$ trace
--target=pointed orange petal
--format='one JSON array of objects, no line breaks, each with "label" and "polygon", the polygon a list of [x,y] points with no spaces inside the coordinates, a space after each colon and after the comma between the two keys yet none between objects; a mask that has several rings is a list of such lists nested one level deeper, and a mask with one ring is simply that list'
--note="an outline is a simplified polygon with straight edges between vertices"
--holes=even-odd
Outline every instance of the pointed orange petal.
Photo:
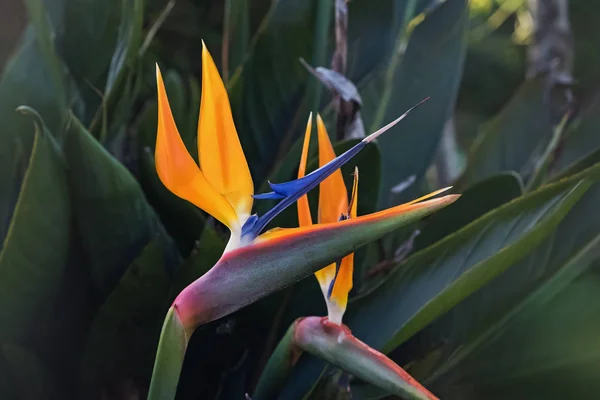
[{"label": "pointed orange petal", "polygon": [[[346,189],[341,171],[339,169],[321,183],[319,189],[319,223],[326,223],[338,221],[341,215],[347,211],[348,203]],[[334,150],[321,117],[317,114],[317,124],[319,151],[319,165],[322,166],[336,158]]]},{"label": "pointed orange petal", "polygon": [[[348,300],[348,296],[353,286],[353,277],[354,253],[351,253],[342,259],[339,270],[337,274],[332,292],[328,302],[334,302],[336,307],[327,307],[330,309],[329,320],[336,323],[341,324],[343,315],[346,309]],[[334,310],[336,311],[334,313],[330,312]]]},{"label": "pointed orange petal", "polygon": [[329,288],[330,284],[335,277],[336,271],[336,265],[337,264],[333,263],[315,272],[315,277],[317,278],[325,299],[327,302]]},{"label": "pointed orange petal", "polygon": [[424,200],[428,199],[449,190],[453,187],[451,186],[443,188],[442,188],[428,194],[404,204],[402,205],[409,205],[417,203]]},{"label": "pointed orange petal", "polygon": [[[328,306],[329,312],[329,320],[335,323],[341,324],[343,315],[346,309],[348,300],[349,293],[353,286],[354,252],[341,259],[339,270],[337,273],[331,295],[327,301],[335,303],[335,307]],[[355,166],[353,185],[348,214],[350,218],[355,218],[357,215],[358,191],[358,183],[359,177],[358,168]]]},{"label": "pointed orange petal", "polygon": [[[298,170],[298,178],[304,177],[306,172],[306,168],[310,139],[312,127],[312,113],[310,113],[306,129],[305,134],[301,157],[300,164]],[[297,207],[299,223],[300,226],[308,226],[312,225],[312,219],[307,195],[303,195],[297,202]]]},{"label": "pointed orange petal", "polygon": [[176,195],[192,203],[210,214],[230,228],[236,223],[237,217],[233,209],[224,197],[215,190],[213,186],[209,183],[187,150],[180,136],[173,118],[160,70],[156,65],[158,97],[158,116],[157,137],[155,155],[155,160],[157,172],[163,184]]},{"label": "pointed orange petal", "polygon": [[247,163],[238,136],[233,120],[227,92],[214,62],[203,42],[202,55],[202,90],[200,111],[198,127],[198,147],[200,166],[208,181],[212,184],[214,188],[226,198],[235,210],[240,221],[245,220],[250,214],[252,206],[253,183]]}]

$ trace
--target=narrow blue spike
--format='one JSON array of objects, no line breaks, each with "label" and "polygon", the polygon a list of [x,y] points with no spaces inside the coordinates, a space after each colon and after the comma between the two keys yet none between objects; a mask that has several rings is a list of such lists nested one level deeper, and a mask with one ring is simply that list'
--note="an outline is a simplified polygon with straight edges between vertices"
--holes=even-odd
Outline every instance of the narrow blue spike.
[{"label": "narrow blue spike", "polygon": [[242,227],[242,236],[245,236],[246,233],[252,229],[258,220],[259,219],[257,215],[256,214],[252,214],[246,221]]},{"label": "narrow blue spike", "polygon": [[273,192],[269,192],[267,193],[257,194],[252,196],[253,198],[258,200],[271,199],[281,199],[287,196]]},{"label": "narrow blue spike", "polygon": [[344,153],[318,169],[298,179],[282,183],[269,183],[274,193],[284,195],[284,197],[292,196],[297,193],[303,191],[304,187],[314,187],[334,172],[348,161],[369,143],[366,141],[361,141]]},{"label": "narrow blue spike", "polygon": [[336,261],[336,271],[334,277],[330,283],[328,289],[327,297],[328,299],[331,298],[332,292],[340,270],[341,264],[341,260],[337,260],[339,261]]},{"label": "narrow blue spike", "polygon": [[276,184],[268,182],[273,192],[254,195],[254,199],[282,199],[279,203],[262,216],[253,221],[251,225],[248,219],[242,230],[242,235],[246,240],[250,241],[257,237],[260,233],[274,217],[298,200],[301,197],[319,184],[347,162],[368,144],[402,120],[413,110],[430,98],[426,98],[400,116],[395,120],[366,137],[350,149],[333,160],[307,175],[301,178],[287,182]]},{"label": "narrow blue spike", "polygon": [[[290,194],[284,198],[276,205],[266,213],[258,219],[252,228],[247,230],[245,235],[252,235],[246,239],[251,240],[257,236],[276,215],[295,202],[302,196],[315,187],[334,172],[348,161],[368,144],[368,141],[363,140],[344,153],[333,160],[302,178],[292,181],[280,184],[273,184],[270,186],[278,188],[276,194],[280,191]],[[290,190],[295,187],[295,191]],[[262,196],[262,193],[257,196]],[[241,235],[244,236],[244,231]]]}]

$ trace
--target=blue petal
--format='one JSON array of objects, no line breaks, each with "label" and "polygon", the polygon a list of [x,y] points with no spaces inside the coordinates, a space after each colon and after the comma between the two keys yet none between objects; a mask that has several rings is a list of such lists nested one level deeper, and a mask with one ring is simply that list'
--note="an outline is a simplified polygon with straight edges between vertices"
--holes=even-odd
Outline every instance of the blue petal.
[{"label": "blue petal", "polygon": [[273,189],[274,193],[283,195],[284,197],[292,196],[299,192],[303,191],[305,187],[313,188],[338,169],[348,161],[361,150],[365,147],[368,142],[362,141],[333,160],[316,170],[301,178],[294,180],[278,184],[269,182],[269,186]]},{"label": "blue petal", "polygon": [[[266,198],[276,198],[275,195],[285,195],[285,197],[274,207],[258,219],[254,225],[246,229],[242,229],[242,236],[249,235],[248,240],[254,239],[266,226],[272,219],[286,208],[294,203],[302,196],[315,187],[348,161],[369,143],[363,140],[333,160],[316,170],[302,178],[279,184],[269,184],[275,191],[270,193],[255,195],[254,198]],[[247,228],[245,224],[243,228]]]},{"label": "blue petal", "polygon": [[332,292],[340,270],[341,264],[341,260],[337,260],[339,261],[336,261],[336,271],[334,277],[331,281],[328,288],[327,299],[331,298]]},{"label": "blue petal", "polygon": [[242,227],[242,236],[245,236],[245,232],[252,230],[259,218],[258,217],[256,214],[252,214],[246,221]]},{"label": "blue petal", "polygon": [[258,200],[271,199],[281,199],[285,197],[285,195],[280,194],[273,192],[269,192],[267,193],[257,194],[252,196],[253,198]]},{"label": "blue petal", "polygon": [[251,241],[258,236],[271,220],[278,214],[298,200],[302,196],[315,187],[352,158],[369,143],[373,141],[379,136],[405,118],[411,111],[429,99],[427,98],[411,108],[395,120],[366,137],[360,142],[350,149],[333,160],[302,178],[283,183],[273,184],[269,182],[272,192],[254,195],[254,199],[282,199],[278,204],[262,216],[252,220],[249,219],[242,228],[242,237],[247,240]]},{"label": "blue petal", "polygon": [[346,163],[367,145],[369,141],[363,140],[344,153],[302,178],[283,183],[269,183],[274,192],[270,193],[264,193],[254,196],[254,198],[277,198],[276,195],[285,195],[285,198],[259,218],[252,226],[248,226],[247,229],[242,229],[242,236],[249,235],[248,240],[251,240],[258,236],[271,220],[278,214],[294,203],[303,196],[333,173],[339,168]]}]

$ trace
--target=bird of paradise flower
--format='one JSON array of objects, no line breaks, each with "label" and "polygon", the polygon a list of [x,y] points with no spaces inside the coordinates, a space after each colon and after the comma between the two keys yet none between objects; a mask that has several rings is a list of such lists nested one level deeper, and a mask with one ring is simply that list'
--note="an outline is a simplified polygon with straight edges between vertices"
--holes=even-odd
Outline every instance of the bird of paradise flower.
[{"label": "bird of paradise flower", "polygon": [[[227,92],[212,58],[203,42],[202,55],[202,90],[198,130],[199,166],[186,149],[173,118],[160,70],[157,65],[158,117],[155,158],[158,175],[163,184],[174,194],[190,202],[214,217],[228,227],[231,234],[223,255],[211,270],[185,288],[177,297],[170,308],[163,325],[148,399],[173,398],[189,337],[198,326],[226,315],[268,294],[281,289],[328,265],[362,245],[377,238],[390,231],[454,202],[459,196],[451,195],[416,203],[430,196],[409,203],[371,214],[354,218],[334,221],[328,217],[316,225],[303,225],[297,228],[263,231],[272,219],[330,176],[368,144],[407,116],[417,105],[384,127],[368,136],[342,155],[333,158],[316,170],[293,181],[282,183],[270,183],[272,192],[254,195],[254,185],[234,124]],[[251,214],[254,199],[280,199],[278,204],[261,216]]]}]

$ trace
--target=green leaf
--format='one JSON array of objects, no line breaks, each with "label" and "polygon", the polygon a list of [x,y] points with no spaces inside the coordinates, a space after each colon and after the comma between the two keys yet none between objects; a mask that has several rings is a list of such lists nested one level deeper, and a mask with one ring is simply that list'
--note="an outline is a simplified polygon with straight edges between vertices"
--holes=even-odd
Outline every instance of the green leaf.
[{"label": "green leaf", "polygon": [[[600,184],[595,183],[572,209],[556,228],[529,256],[514,264],[503,274],[485,287],[483,291],[476,293],[429,327],[417,339],[421,344],[421,352],[428,352],[435,348],[438,353],[437,361],[421,373],[423,377],[433,374],[429,379],[433,381],[449,382],[472,368],[471,357],[477,358],[480,351],[504,331],[505,326],[524,320],[519,315],[524,308],[531,308],[527,304],[543,305],[562,288],[579,275],[594,260],[598,258],[598,233],[600,229],[600,216],[594,212],[600,196]],[[444,338],[443,345],[439,346],[441,334]],[[453,365],[457,368],[454,372]]]},{"label": "green leaf", "polygon": [[463,192],[457,201],[428,218],[420,233],[415,240],[413,251],[417,251],[427,247],[458,230],[464,226],[490,211],[520,196],[523,191],[523,184],[519,176],[514,173],[505,173],[491,177],[472,186]]},{"label": "green leaf", "polygon": [[113,381],[115,376],[145,379],[152,373],[153,355],[160,332],[161,322],[169,306],[169,298],[171,282],[164,264],[161,247],[155,239],[147,245],[133,262],[97,312],[90,327],[84,357],[82,374],[86,393],[99,393],[103,387],[119,384]]},{"label": "green leaf", "polygon": [[382,348],[387,352],[391,351],[471,294],[493,279],[532,250],[555,229],[557,225],[591,185],[591,179],[598,179],[598,167],[584,174],[544,188],[513,201],[487,214],[436,244],[414,255],[393,271],[383,284],[350,308],[349,325],[357,337],[376,348]]},{"label": "green leaf", "polygon": [[0,395],[3,398],[17,398],[25,400],[48,399],[58,399],[59,397],[54,384],[52,375],[48,369],[35,354],[26,348],[11,343],[1,345],[2,354],[0,356],[5,359],[6,367],[5,376],[9,378],[11,389],[4,389],[0,384]]},{"label": "green leaf", "polygon": [[361,84],[367,82],[371,73],[379,73],[386,67],[397,48],[397,43],[405,35],[409,22],[417,15],[423,12],[435,2],[431,0],[413,0],[400,2],[393,0],[382,0],[375,3],[367,0],[356,0],[348,3],[348,70],[346,75],[354,82]]},{"label": "green leaf", "polygon": [[548,106],[545,100],[543,78],[525,81],[517,92],[498,114],[485,124],[480,135],[471,148],[468,164],[464,173],[457,183],[457,187],[462,187],[503,171],[514,171],[520,174],[527,181],[538,159],[552,135]]},{"label": "green leaf", "polygon": [[252,400],[265,400],[275,398],[279,392],[300,354],[300,349],[296,348],[294,338],[298,321],[294,321],[290,326],[275,348],[261,374],[260,378],[252,395]]},{"label": "green leaf", "polygon": [[233,75],[238,67],[242,65],[246,55],[249,50],[250,34],[250,20],[248,0],[225,0],[224,19],[223,46],[226,48],[222,51],[227,51],[227,61],[223,60],[223,81],[227,84],[229,77]]},{"label": "green leaf", "polygon": [[66,264],[71,230],[71,202],[67,184],[66,167],[56,144],[48,132],[43,132],[37,124],[33,150],[3,247],[0,253],[0,338],[5,341],[24,342],[33,335],[45,332],[38,324],[44,316],[53,314],[53,305],[58,293]]},{"label": "green leaf", "polygon": [[465,369],[462,365],[456,372],[469,383],[467,387],[459,382],[448,381],[445,390],[448,398],[463,398],[466,391],[479,398],[493,399],[520,398],[540,398],[554,400],[569,398],[584,398],[599,390],[597,376],[600,356],[596,344],[600,326],[596,317],[600,311],[600,300],[598,296],[600,283],[596,274],[591,271],[577,279],[552,298],[542,299],[547,293],[542,292],[537,296],[533,295],[502,327],[502,333],[488,339],[478,353],[474,354]]},{"label": "green leaf", "polygon": [[25,29],[15,56],[5,64],[0,82],[0,118],[2,125],[0,132],[0,244],[4,240],[31,153],[35,134],[30,118],[16,112],[16,108],[22,105],[26,105],[36,109],[43,118],[49,129],[56,137],[60,137],[65,120],[67,99],[62,63],[54,51],[54,45],[51,39],[54,35],[42,3],[35,0],[30,0],[26,2],[31,24]]},{"label": "green leaf", "polygon": [[120,83],[125,77],[125,73],[137,57],[137,53],[142,41],[143,15],[144,0],[134,0],[132,1],[122,1],[121,20],[118,31],[117,44],[112,56],[105,87],[105,95],[109,94],[114,86],[118,88]]},{"label": "green leaf", "polygon": [[[593,240],[576,253],[545,279],[541,281],[538,287],[531,291],[499,318],[456,350],[449,359],[437,368],[428,380],[443,386],[449,385],[459,380],[468,380],[473,379],[473,375],[488,375],[494,380],[514,379],[515,375],[522,375],[526,369],[534,373],[545,372],[557,367],[561,361],[552,354],[543,356],[545,361],[534,363],[526,360],[518,349],[519,344],[524,345],[523,341],[517,341],[513,343],[503,356],[498,356],[501,352],[497,346],[498,342],[506,341],[512,332],[522,330],[524,326],[531,325],[531,318],[540,321],[545,309],[563,308],[566,312],[569,308],[564,305],[550,308],[552,303],[556,304],[556,300],[561,297],[562,292],[566,289],[596,261],[600,258],[600,235],[596,235]],[[493,365],[483,359],[484,355],[490,352],[495,353],[493,357],[495,361]],[[549,341],[545,338],[543,346],[555,346],[563,341]],[[516,370],[506,364],[519,364],[520,370]],[[536,335],[536,341],[548,335]]]},{"label": "green leaf", "polygon": [[587,158],[600,151],[600,140],[597,133],[600,122],[600,104],[595,104],[584,112],[569,128],[556,161],[552,166],[553,171],[555,175],[565,176],[572,173],[569,169],[577,163]]},{"label": "green leaf", "polygon": [[94,84],[101,75],[106,72],[110,63],[117,40],[122,8],[111,2],[107,2],[100,0],[80,0],[69,2],[65,8],[64,23],[64,36],[62,40],[62,53],[65,60],[73,74],[80,81],[86,80]]},{"label": "green leaf", "polygon": [[578,160],[560,172],[555,174],[551,177],[551,181],[557,181],[568,177],[576,174],[587,169],[600,162],[600,149],[598,149],[586,156]]},{"label": "green leaf", "polygon": [[394,118],[418,102],[431,95],[431,99],[423,106],[416,110],[404,121],[379,140],[383,162],[383,170],[380,204],[386,205],[397,204],[416,197],[414,191],[408,190],[399,195],[393,195],[390,190],[410,175],[416,174],[418,179],[422,177],[433,159],[445,122],[449,117],[455,101],[462,72],[466,45],[464,36],[467,20],[466,0],[449,0],[435,8],[414,30],[410,36],[406,50],[402,56],[398,51],[406,38],[404,32],[400,32],[392,55],[387,65],[380,67],[379,71],[359,86],[364,105],[362,114],[369,131],[373,131]]},{"label": "green leaf", "polygon": [[158,239],[163,249],[167,268],[171,270],[178,261],[179,257],[177,252],[153,210],[148,204],[138,183],[125,167],[116,160],[90,135],[76,118],[71,115],[67,136],[64,146],[65,155],[69,166],[69,180],[72,191],[73,205],[83,246],[90,260],[91,277],[98,297],[101,301],[108,295],[120,279],[125,270],[152,239]]}]

